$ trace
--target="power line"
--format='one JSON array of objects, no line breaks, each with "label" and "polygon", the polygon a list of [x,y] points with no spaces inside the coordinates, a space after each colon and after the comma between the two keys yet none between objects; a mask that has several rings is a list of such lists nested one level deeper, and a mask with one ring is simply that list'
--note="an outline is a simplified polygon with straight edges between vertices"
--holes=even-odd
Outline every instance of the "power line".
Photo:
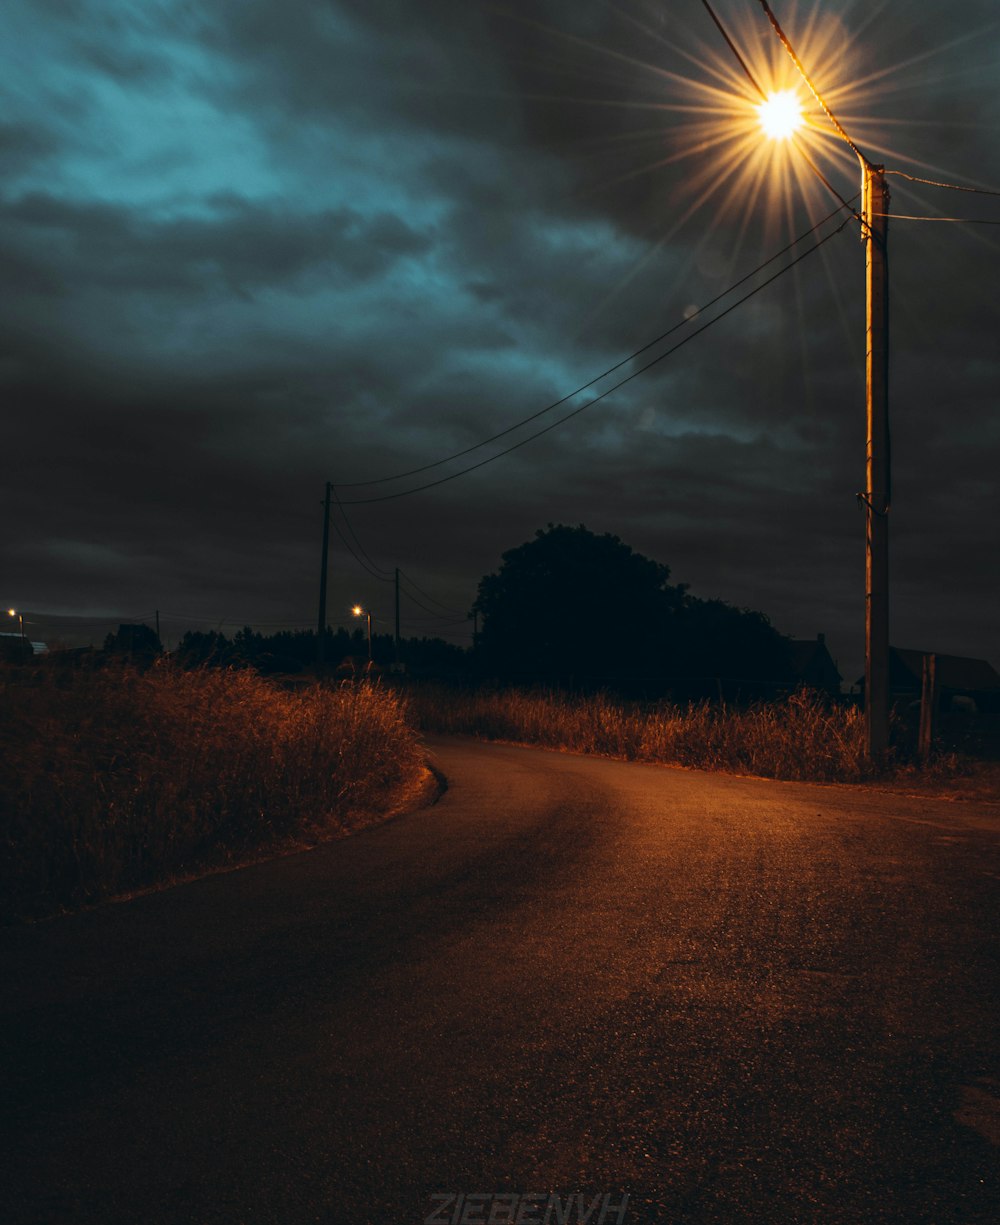
[{"label": "power line", "polygon": [[[826,176],[801,142],[793,135],[790,140],[796,150],[819,180],[840,203],[842,207],[850,209],[857,221],[864,225],[863,218],[842,195]],[[752,72],[708,0],[701,1],[750,82],[762,100],[767,103],[767,94]],[[833,119],[825,103],[820,99],[821,103]],[[796,59],[796,63],[804,76],[804,72]],[[815,90],[806,78],[815,95]],[[781,38],[787,43],[782,33]],[[789,46],[790,53],[795,57]]]},{"label": "power line", "polygon": [[461,625],[467,625],[469,618],[465,617],[457,619],[448,619],[440,617],[414,618],[412,617],[401,617],[402,624],[409,626],[430,626],[447,627]]},{"label": "power line", "polygon": [[382,570],[371,558],[361,544],[344,510],[335,485],[331,482],[330,489],[345,526],[357,547],[356,552],[334,519],[333,526],[342,542],[361,567],[379,581],[392,582],[394,577],[387,572]]},{"label": "power line", "polygon": [[265,621],[243,618],[230,618],[200,617],[168,612],[160,610],[161,620],[178,620],[188,622],[221,626],[230,625],[249,626],[252,630],[256,627],[273,628],[286,628],[293,629],[303,626],[313,626],[313,621],[297,620]]},{"label": "power line", "polygon": [[457,610],[448,609],[446,613],[442,614],[422,601],[410,591],[406,591],[407,597],[415,604],[434,618],[439,620],[453,614],[463,620],[469,619],[463,614],[458,614]]},{"label": "power line", "polygon": [[874,213],[873,216],[891,216],[893,221],[900,221],[904,220],[911,221],[940,222],[979,225],[1000,225],[1000,219],[995,220],[958,217],[946,217],[922,215],[907,215],[895,213]]},{"label": "power line", "polygon": [[527,437],[487,458],[447,476],[409,489],[370,498],[349,500],[345,505],[369,504],[396,499],[433,488],[463,476],[501,458],[549,432],[600,401],[677,351],[691,340],[700,335],[816,251],[832,238],[843,230],[852,218],[847,218],[836,228],[781,269],[696,330],[690,333],[674,345],[584,404]]},{"label": "power line", "polygon": [[400,570],[400,576],[402,580],[415,590],[447,613],[457,616],[465,616],[465,614],[454,608],[438,600],[415,582],[411,577]]},{"label": "power line", "polygon": [[[333,525],[342,542],[356,561],[367,573],[378,581],[390,583],[395,581],[394,576],[380,570],[363,547],[346,514],[339,498],[334,491],[335,501],[357,550],[352,545],[334,519]],[[449,615],[459,616],[464,620],[465,616],[449,606],[443,604],[421,588],[400,570],[400,579],[415,590],[405,590],[409,599],[427,612],[440,619],[440,615],[432,608],[422,602],[414,592],[419,592]]]},{"label": "power line", "polygon": [[764,91],[751,71],[743,57],[717,15],[707,0],[701,1],[750,82],[762,99],[766,98]]},{"label": "power line", "polygon": [[982,188],[960,185],[948,182],[937,181],[908,174],[899,170],[893,170],[885,169],[884,174],[897,176],[918,183],[956,191],[993,196],[1000,196],[1000,190]]},{"label": "power line", "polygon": [[[690,323],[694,318],[708,310],[784,255],[838,214],[844,208],[852,208],[851,203],[843,200],[835,193],[841,201],[840,206],[706,303],[691,315],[681,320],[590,380],[541,409],[498,432],[464,449],[422,466],[388,476],[364,481],[339,483],[339,489],[356,488],[388,483],[425,472],[467,455],[507,435],[552,411],[606,378]],[[360,501],[348,501],[346,505],[360,504]],[[338,506],[346,504],[338,501]]]},{"label": "power line", "polygon": [[[353,544],[346,537],[334,519],[333,525],[342,542],[357,562],[370,575],[381,582],[395,582],[395,576],[381,570],[366,551],[350,521],[336,492],[336,486],[331,483],[330,487],[336,504]],[[406,590],[407,597],[423,609],[440,619],[439,614],[422,602],[414,592],[418,592],[440,608],[448,615],[466,619],[464,614],[442,603],[425,591],[413,580],[404,574],[402,570],[398,570],[400,580],[408,584],[414,591]]]},{"label": "power line", "polygon": [[[411,600],[430,612],[437,610],[437,615],[463,617],[467,615],[456,609],[442,603],[421,588],[412,583],[401,571],[400,573],[404,591]],[[420,596],[425,597],[436,608],[429,608],[420,601]]]},{"label": "power line", "polygon": [[387,582],[392,580],[385,578],[369,566],[354,549],[349,540],[337,523],[333,521],[334,528],[343,545],[362,569],[366,571],[369,575],[378,581],[383,582]]},{"label": "power line", "polygon": [[758,0],[762,7],[778,37],[805,82],[837,132],[863,163],[867,164],[868,160],[853,141],[834,114],[829,106],[817,89],[773,13],[767,0]]},{"label": "power line", "polygon": [[142,623],[153,618],[156,614],[152,611],[128,615],[117,613],[101,617],[91,617],[81,618],[73,614],[53,613],[29,611],[24,613],[24,625],[44,625],[51,631],[83,629],[99,627],[115,622],[122,624]]}]

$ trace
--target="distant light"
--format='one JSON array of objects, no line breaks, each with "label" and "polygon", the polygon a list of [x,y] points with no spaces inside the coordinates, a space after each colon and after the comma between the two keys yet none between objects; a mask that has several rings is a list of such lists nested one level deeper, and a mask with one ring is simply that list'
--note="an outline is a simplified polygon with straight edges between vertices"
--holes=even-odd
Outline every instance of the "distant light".
[{"label": "distant light", "polygon": [[8,608],[8,615],[12,616],[12,617],[17,615],[17,611],[13,608]]},{"label": "distant light", "polygon": [[757,107],[760,124],[766,135],[773,139],[788,140],[801,125],[803,121],[800,103],[794,91],[787,90],[773,93]]},{"label": "distant light", "polygon": [[364,615],[364,609],[359,605],[355,605],[352,609],[353,615],[358,616]]}]

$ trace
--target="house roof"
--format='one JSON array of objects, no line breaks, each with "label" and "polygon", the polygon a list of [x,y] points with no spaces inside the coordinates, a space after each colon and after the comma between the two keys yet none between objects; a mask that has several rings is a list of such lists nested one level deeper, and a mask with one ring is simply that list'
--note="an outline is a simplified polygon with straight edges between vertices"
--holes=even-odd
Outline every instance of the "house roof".
[{"label": "house roof", "polygon": [[810,663],[822,645],[818,640],[792,640],[790,644],[792,659],[795,666],[800,669]]},{"label": "house roof", "polygon": [[[1000,675],[987,660],[937,653],[936,658],[936,680],[938,686],[962,691],[1000,691]],[[890,648],[891,665],[898,676],[900,668],[919,684],[922,679],[923,658],[927,652],[894,648]]]},{"label": "house roof", "polygon": [[817,659],[822,660],[840,677],[839,673],[826,645],[822,638],[803,640],[791,640],[790,645],[792,663],[796,673],[800,675],[808,669]]}]

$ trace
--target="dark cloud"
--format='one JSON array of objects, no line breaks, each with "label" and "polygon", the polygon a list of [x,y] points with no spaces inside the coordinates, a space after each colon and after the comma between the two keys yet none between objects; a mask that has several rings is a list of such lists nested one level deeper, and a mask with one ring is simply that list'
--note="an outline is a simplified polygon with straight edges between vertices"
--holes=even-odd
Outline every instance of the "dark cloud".
[{"label": "dark cloud", "polygon": [[424,252],[431,242],[388,211],[365,216],[348,206],[312,214],[257,205],[232,194],[210,196],[205,202],[212,216],[150,222],[130,208],[100,204],[82,205],[33,192],[6,207],[0,220],[25,264],[31,251],[37,256],[41,283],[63,282],[64,288],[102,288],[152,294],[195,293],[221,285],[237,291],[287,285],[307,275],[338,283],[366,279],[384,271],[395,259]]},{"label": "dark cloud", "polygon": [[[206,6],[171,0],[145,6],[18,0],[11,12],[0,133],[0,250],[8,292],[0,309],[0,373],[7,405],[5,600],[31,609],[89,617],[148,608],[210,621],[310,621],[314,612],[323,481],[334,478],[346,503],[438,479],[524,438],[525,430],[400,483],[357,487],[354,482],[430,465],[544,408],[678,324],[678,330],[535,425],[578,407],[712,318],[695,312],[832,211],[837,202],[807,169],[795,177],[787,159],[741,175],[734,134],[746,82],[700,6],[515,1],[505,6],[393,0]],[[416,496],[348,508],[359,538],[381,568],[401,565],[445,604],[464,610],[501,553],[552,520],[614,532],[705,594],[764,609],[780,628],[802,636],[824,630],[849,675],[860,660],[863,560],[863,251],[852,226],[664,362],[505,459]],[[997,658],[996,398],[1000,368],[993,308],[999,231],[989,226],[893,221],[894,640]],[[991,0],[948,11],[926,2],[898,8],[843,0],[782,13],[852,134],[888,166],[926,179],[1000,184],[993,101],[998,25]],[[995,200],[892,178],[893,213],[1000,219]],[[762,76],[789,70],[757,7],[719,0],[718,10]],[[335,541],[330,608],[361,598],[392,604],[384,589]],[[845,195],[857,190],[854,155],[827,140],[822,165]]]}]

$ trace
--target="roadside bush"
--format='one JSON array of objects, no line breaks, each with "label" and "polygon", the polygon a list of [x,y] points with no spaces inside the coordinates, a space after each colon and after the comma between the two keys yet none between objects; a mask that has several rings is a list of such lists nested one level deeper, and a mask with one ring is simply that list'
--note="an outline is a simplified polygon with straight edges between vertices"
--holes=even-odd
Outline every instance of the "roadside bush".
[{"label": "roadside bush", "polygon": [[285,691],[250,672],[207,670],[186,672],[162,663],[143,673],[128,668],[99,670],[9,669],[0,673],[0,903],[3,918],[44,914],[247,857],[263,849],[334,836],[390,805],[400,790],[418,777],[421,760],[415,736],[394,694],[368,683]]},{"label": "roadside bush", "polygon": [[409,698],[411,710],[423,731],[465,734],[639,761],[662,762],[788,779],[827,781],[860,781],[871,773],[865,761],[863,720],[858,709],[831,705],[818,695],[802,691],[781,702],[741,709],[703,703],[680,706],[663,702],[651,706],[617,701],[605,696],[592,697],[537,691],[466,691],[427,687],[415,689]]}]

